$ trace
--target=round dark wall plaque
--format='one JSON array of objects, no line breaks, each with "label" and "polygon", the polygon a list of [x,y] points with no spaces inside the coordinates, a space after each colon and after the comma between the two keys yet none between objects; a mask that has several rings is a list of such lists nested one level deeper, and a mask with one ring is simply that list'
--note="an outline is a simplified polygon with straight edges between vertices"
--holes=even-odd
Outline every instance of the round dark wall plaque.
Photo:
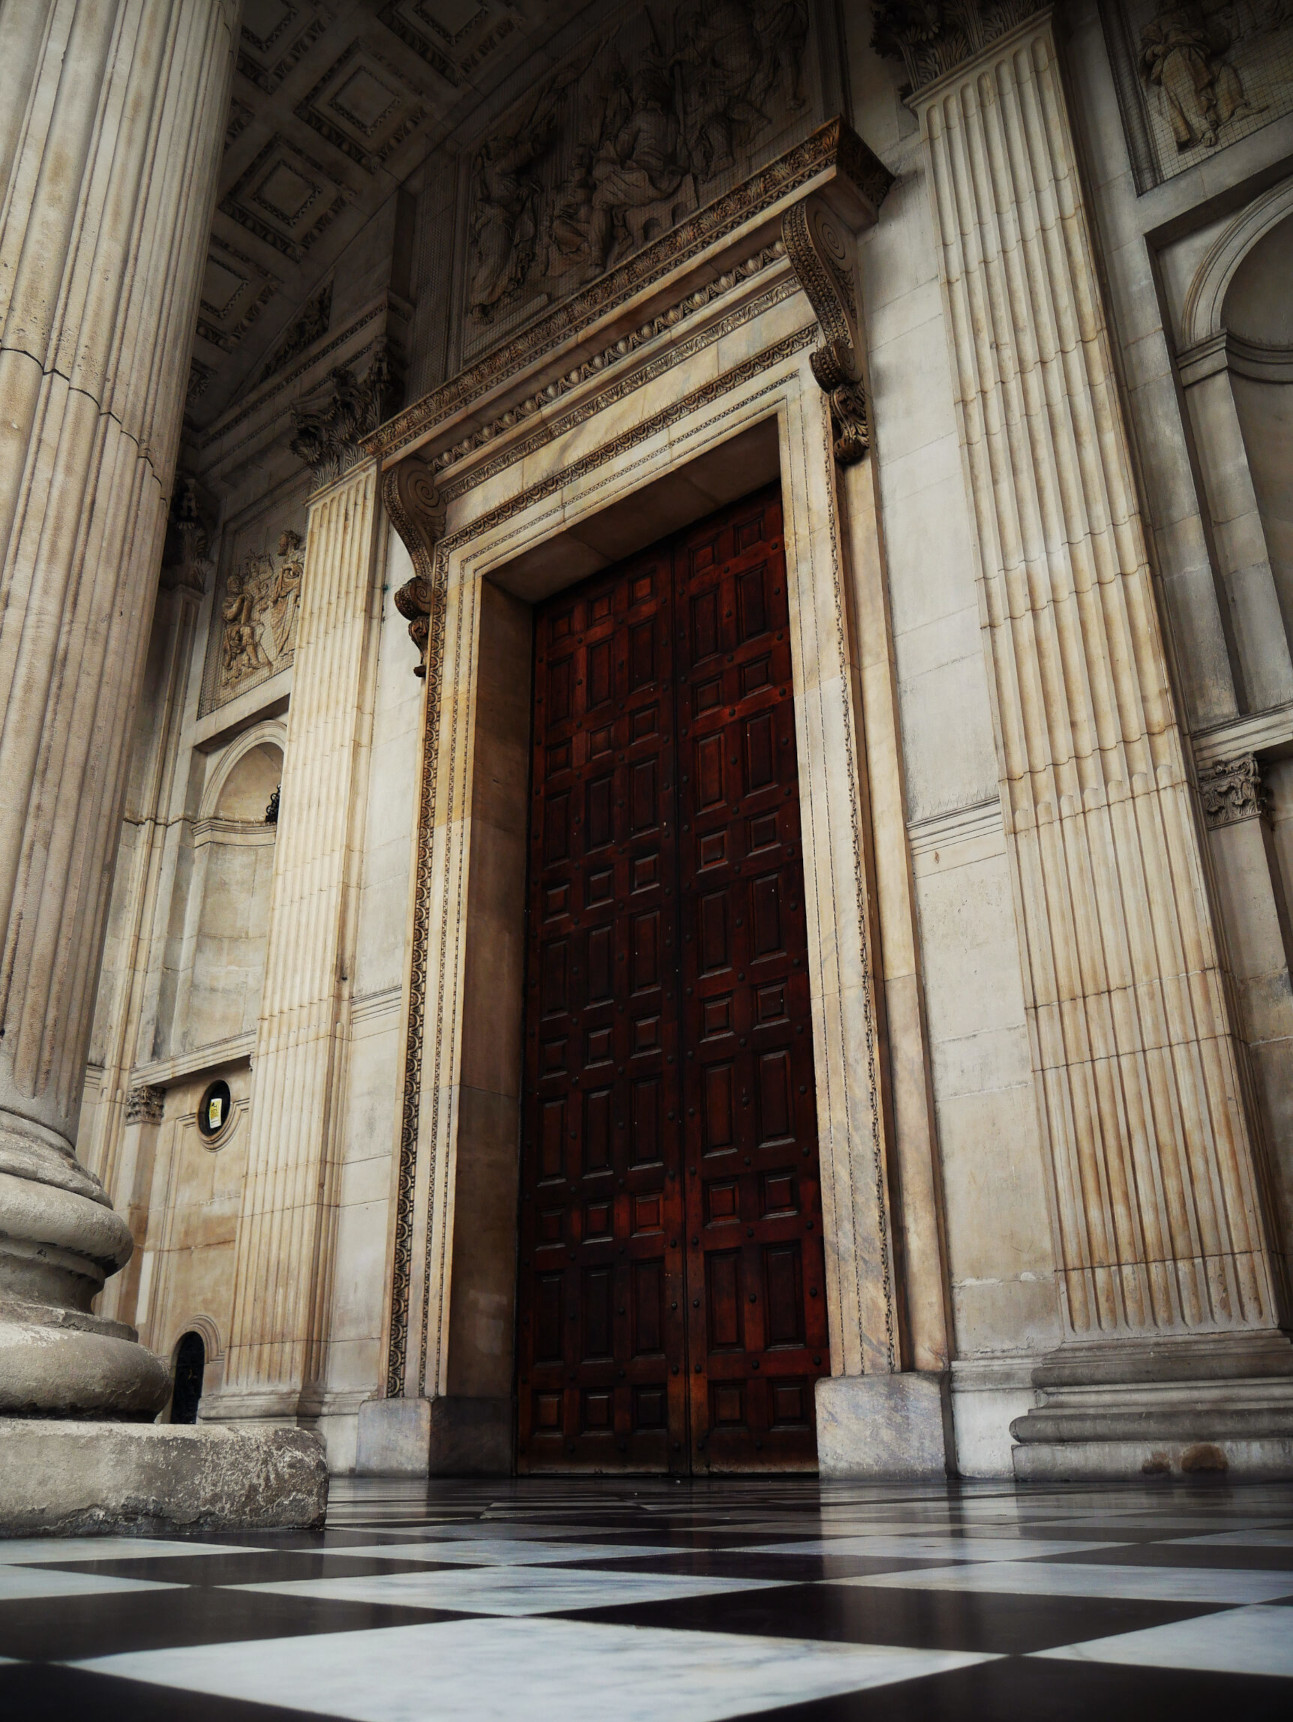
[{"label": "round dark wall plaque", "polygon": [[199,1129],[205,1138],[210,1139],[220,1134],[228,1123],[231,1110],[231,1096],[228,1084],[222,1080],[217,1080],[209,1085],[203,1094],[198,1111],[197,1120]]}]

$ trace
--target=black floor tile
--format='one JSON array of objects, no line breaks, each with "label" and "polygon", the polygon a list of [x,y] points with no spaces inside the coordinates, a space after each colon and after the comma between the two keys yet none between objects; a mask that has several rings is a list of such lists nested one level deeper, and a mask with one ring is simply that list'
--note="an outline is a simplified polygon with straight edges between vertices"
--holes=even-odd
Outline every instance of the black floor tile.
[{"label": "black floor tile", "polygon": [[903,1589],[821,1583],[574,1611],[564,1617],[635,1626],[1006,1654],[1041,1650],[1218,1612],[1213,1606],[1159,1602]]},{"label": "black floor tile", "polygon": [[171,1584],[202,1586],[228,1586],[326,1578],[356,1577],[398,1572],[435,1570],[451,1564],[432,1560],[355,1556],[346,1554],[288,1550],[214,1555],[164,1556],[53,1563],[41,1563],[40,1571],[56,1570]]},{"label": "black floor tile", "polygon": [[744,1554],[731,1551],[696,1551],[649,1557],[543,1563],[546,1569],[577,1570],[593,1569],[619,1573],[651,1573],[724,1578],[750,1578],[792,1583],[804,1583],[948,1566],[959,1563],[942,1558],[871,1557],[838,1555]]},{"label": "black floor tile", "polygon": [[196,1589],[110,1593],[105,1595],[27,1599],[0,1604],[0,1656],[47,1660],[81,1660],[122,1652],[406,1625],[461,1616],[435,1610],[241,1591]]},{"label": "black floor tile", "polygon": [[307,1712],[195,1693],[80,1670],[42,1664],[21,1664],[8,1667],[0,1665],[0,1713],[7,1722],[70,1722],[70,1718],[93,1718],[95,1722],[209,1722],[308,1722]]},{"label": "black floor tile", "polygon": [[[1012,1657],[882,1688],[757,1713],[759,1722],[1287,1722],[1290,1710],[1290,1682],[1281,1678],[1229,1675]],[[733,1722],[753,1722],[754,1712]]]}]

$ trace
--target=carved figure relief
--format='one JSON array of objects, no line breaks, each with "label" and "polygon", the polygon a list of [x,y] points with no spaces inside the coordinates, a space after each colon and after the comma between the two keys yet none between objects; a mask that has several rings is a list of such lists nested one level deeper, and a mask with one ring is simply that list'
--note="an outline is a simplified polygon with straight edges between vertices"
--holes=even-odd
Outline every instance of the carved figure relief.
[{"label": "carved figure relief", "polygon": [[220,611],[221,637],[217,699],[227,698],[253,676],[273,674],[291,661],[303,568],[304,540],[299,533],[288,529],[281,534],[274,554],[249,553],[228,576]]},{"label": "carved figure relief", "polygon": [[745,169],[758,151],[786,130],[786,114],[806,131],[811,122],[804,72],[810,25],[809,0],[683,0],[644,8],[603,33],[590,49],[565,64],[478,147],[471,168],[465,294],[468,320],[478,346],[502,316],[512,320],[583,286],[668,229],[712,195],[715,184]]},{"label": "carved figure relief", "polygon": [[1144,191],[1293,108],[1293,0],[1129,0],[1102,0],[1102,13],[1138,188]]}]

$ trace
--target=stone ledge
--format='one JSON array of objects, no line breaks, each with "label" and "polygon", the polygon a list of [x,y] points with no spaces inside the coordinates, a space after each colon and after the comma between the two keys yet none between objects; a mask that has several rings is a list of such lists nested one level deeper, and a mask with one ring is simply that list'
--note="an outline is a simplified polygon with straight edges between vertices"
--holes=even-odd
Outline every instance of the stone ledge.
[{"label": "stone ledge", "polygon": [[942,1479],[950,1473],[948,1377],[940,1374],[911,1372],[857,1377],[824,1377],[815,1384],[819,1467],[821,1478]]},{"label": "stone ledge", "polygon": [[254,1529],[320,1526],[327,1509],[328,1475],[322,1442],[314,1434],[298,1429],[235,1429],[223,1427],[0,1418],[0,1536],[79,1535],[133,1529]]}]

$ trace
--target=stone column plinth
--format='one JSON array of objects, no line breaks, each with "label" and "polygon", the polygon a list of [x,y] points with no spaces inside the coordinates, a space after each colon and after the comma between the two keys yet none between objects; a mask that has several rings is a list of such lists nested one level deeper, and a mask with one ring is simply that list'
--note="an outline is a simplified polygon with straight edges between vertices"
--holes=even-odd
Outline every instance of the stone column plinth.
[{"label": "stone column plinth", "polygon": [[[1013,1425],[1019,1475],[1115,1474],[1130,1467],[1176,1468],[1202,1443],[1234,1469],[1282,1464],[1275,1428],[1293,1429],[1283,1269],[1273,1244],[1260,1141],[1227,998],[1226,979],[1147,556],[1132,463],[1049,8],[978,0],[967,8],[937,7],[938,29],[915,31],[900,7],[878,8],[877,44],[903,51],[928,147],[967,488],[975,524],[983,646],[992,694],[1037,1103],[1051,1175],[1053,1227],[1067,1341],[1038,1371],[1039,1408]],[[1242,1382],[1261,1380],[1260,1454]]]},{"label": "stone column plinth", "polygon": [[186,368],[227,101],[237,5],[228,0],[29,0],[0,14],[0,690],[0,934],[0,1413],[152,1417],[168,1394],[167,1368],[136,1344],[133,1330],[90,1313],[90,1299],[131,1254],[130,1233],[74,1150],[136,691],[149,626],[182,409]]}]

